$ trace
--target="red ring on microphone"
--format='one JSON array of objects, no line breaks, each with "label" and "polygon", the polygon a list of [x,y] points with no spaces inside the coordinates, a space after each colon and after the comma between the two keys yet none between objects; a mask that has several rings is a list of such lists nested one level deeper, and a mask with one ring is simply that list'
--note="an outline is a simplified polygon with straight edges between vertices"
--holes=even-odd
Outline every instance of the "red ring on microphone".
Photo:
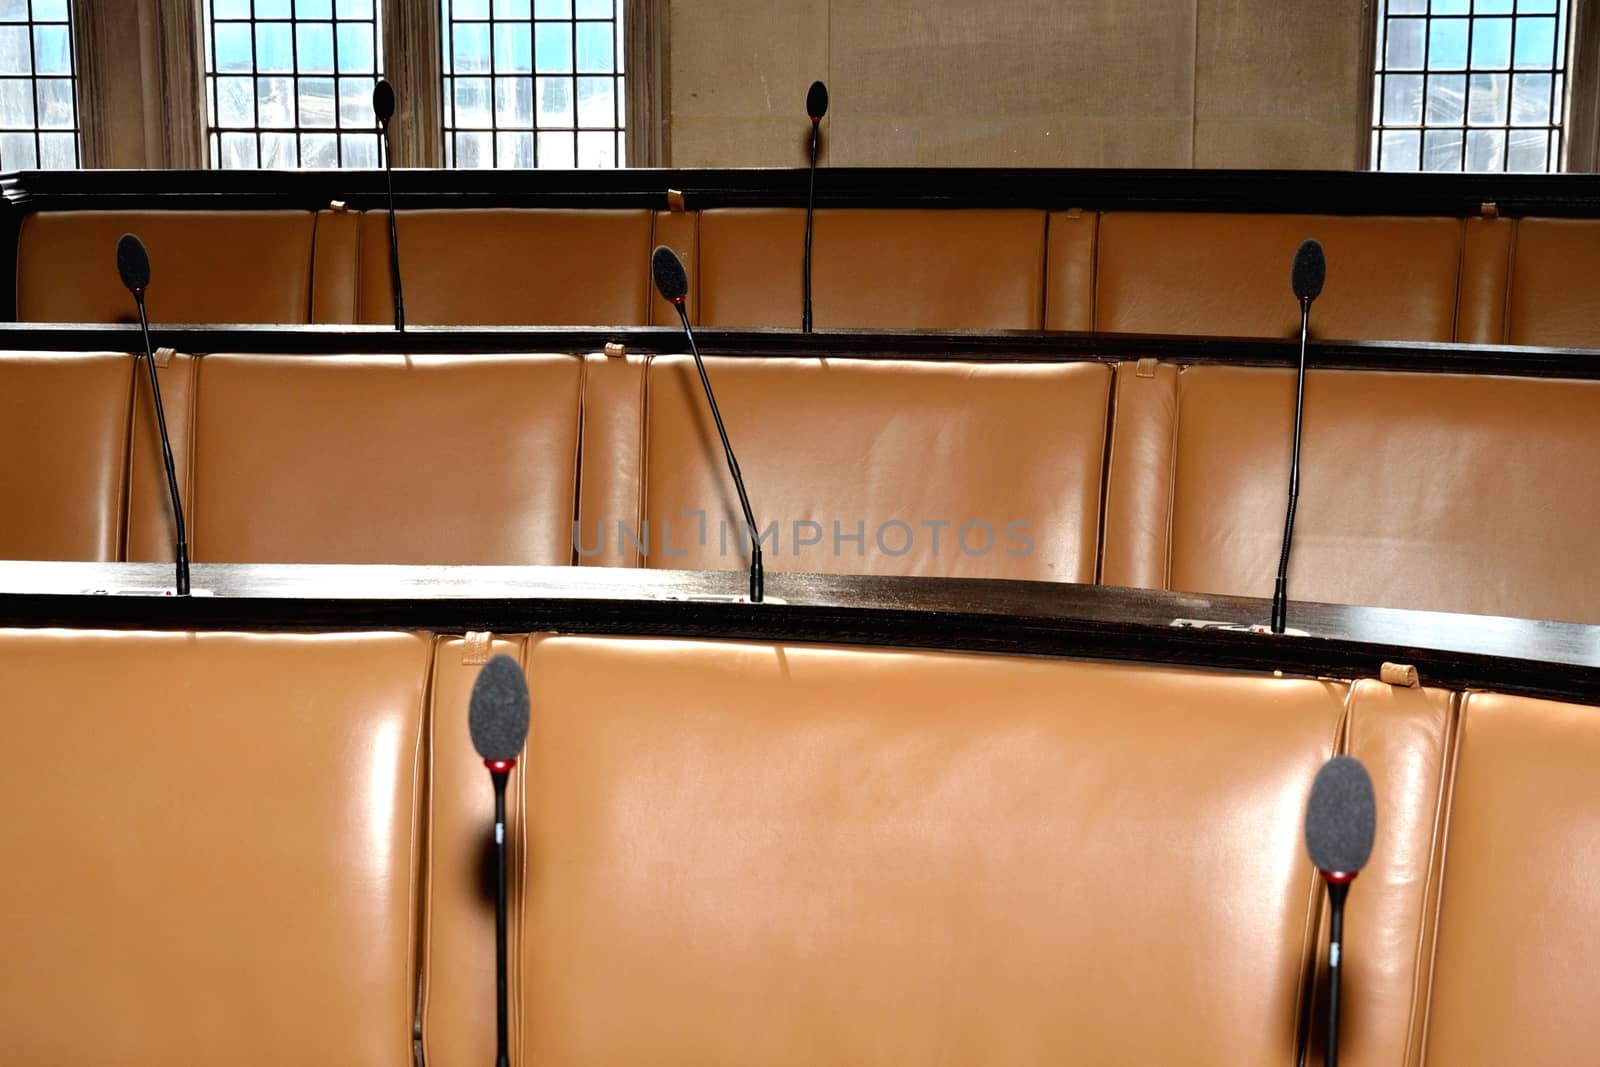
[{"label": "red ring on microphone", "polygon": [[1359,872],[1343,872],[1319,871],[1319,873],[1325,881],[1334,884],[1347,884],[1354,881]]},{"label": "red ring on microphone", "polygon": [[484,764],[491,772],[498,773],[508,773],[516,766],[516,759],[503,760],[485,759]]}]

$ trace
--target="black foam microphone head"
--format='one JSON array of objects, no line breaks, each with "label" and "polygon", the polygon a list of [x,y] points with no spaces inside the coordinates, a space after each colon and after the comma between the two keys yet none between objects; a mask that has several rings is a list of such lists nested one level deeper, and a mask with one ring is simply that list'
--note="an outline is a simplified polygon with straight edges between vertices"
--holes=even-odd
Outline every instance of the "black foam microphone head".
[{"label": "black foam microphone head", "polygon": [[1291,284],[1296,298],[1302,301],[1313,301],[1321,292],[1324,286],[1326,273],[1326,262],[1323,248],[1317,240],[1309,239],[1302,242],[1295,253],[1291,274]]},{"label": "black foam microphone head", "polygon": [[1307,850],[1317,869],[1324,872],[1354,875],[1364,867],[1371,855],[1376,829],[1376,808],[1372,782],[1364,764],[1352,757],[1340,754],[1323,765],[1314,781],[1306,809],[1305,832]]},{"label": "black foam microphone head", "polygon": [[806,109],[809,116],[814,122],[819,121],[826,115],[828,108],[828,92],[826,86],[821,80],[813,82],[808,91],[806,101]]},{"label": "black foam microphone head", "polygon": [[688,281],[685,269],[675,252],[668,246],[662,245],[655,248],[652,255],[651,266],[655,287],[663,298],[674,304],[681,303],[688,292]]},{"label": "black foam microphone head", "polygon": [[380,124],[387,124],[394,114],[396,107],[396,97],[392,85],[385,79],[379,79],[375,86],[372,97],[372,107]]},{"label": "black foam microphone head", "polygon": [[525,677],[519,663],[510,655],[498,654],[491,658],[480,671],[473,688],[469,706],[469,729],[475,749],[486,760],[508,761],[516,759],[525,744],[529,729],[530,699]]},{"label": "black foam microphone head", "polygon": [[142,291],[148,288],[151,278],[151,266],[147,252],[140,239],[132,234],[125,234],[119,239],[116,253],[117,267],[122,283],[131,291]]}]

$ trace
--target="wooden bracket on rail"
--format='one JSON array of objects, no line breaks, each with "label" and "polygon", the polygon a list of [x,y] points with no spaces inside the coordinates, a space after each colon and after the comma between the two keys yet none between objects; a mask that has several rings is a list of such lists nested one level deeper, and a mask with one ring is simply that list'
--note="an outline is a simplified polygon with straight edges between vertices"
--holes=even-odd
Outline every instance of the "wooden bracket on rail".
[{"label": "wooden bracket on rail", "polygon": [[1420,677],[1417,669],[1414,665],[1384,662],[1380,670],[1380,680],[1389,685],[1408,688],[1420,688]]},{"label": "wooden bracket on rail", "polygon": [[486,631],[468,631],[463,639],[461,664],[465,666],[481,665],[487,662],[492,653],[493,633]]}]

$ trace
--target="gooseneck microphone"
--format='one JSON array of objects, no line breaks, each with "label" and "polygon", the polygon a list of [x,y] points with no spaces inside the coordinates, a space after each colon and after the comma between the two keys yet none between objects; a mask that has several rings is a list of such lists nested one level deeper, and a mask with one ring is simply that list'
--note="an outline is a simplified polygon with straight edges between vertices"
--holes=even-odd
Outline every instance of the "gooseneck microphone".
[{"label": "gooseneck microphone", "polygon": [[385,79],[380,78],[375,85],[372,98],[373,110],[381,128],[380,149],[383,157],[387,190],[391,277],[394,294],[394,318],[396,330],[404,332],[405,327],[404,308],[392,173],[392,158],[391,121],[396,109],[396,97],[392,85]]},{"label": "gooseneck microphone", "polygon": [[1287,597],[1287,576],[1299,487],[1304,390],[1306,377],[1306,358],[1310,306],[1323,289],[1326,273],[1326,261],[1320,242],[1308,239],[1302,242],[1295,253],[1291,270],[1291,286],[1301,308],[1301,321],[1293,437],[1287,509],[1282,547],[1274,588],[1271,612],[1271,629],[1274,634],[1284,634],[1286,625]]},{"label": "gooseneck microphone", "polygon": [[705,396],[721,441],[729,470],[741,504],[751,542],[750,599],[752,603],[761,603],[763,599],[764,575],[760,539],[742,475],[729,439],[686,312],[685,303],[688,287],[687,275],[681,262],[671,248],[664,245],[654,248],[651,264],[654,283],[660,295],[676,308],[690,346]]},{"label": "gooseneck microphone", "polygon": [[815,189],[821,121],[828,109],[828,90],[821,80],[812,83],[807,93],[806,106],[811,123],[809,183],[804,242],[802,332],[812,332],[812,254]]},{"label": "gooseneck microphone", "polygon": [[519,663],[509,655],[497,654],[483,666],[474,684],[469,706],[469,729],[473,745],[489,770],[495,795],[497,1026],[497,1067],[508,1067],[507,898],[506,816],[505,795],[508,778],[526,741],[529,729],[530,699],[525,677]]},{"label": "gooseneck microphone", "polygon": [[1328,761],[1317,774],[1308,799],[1305,822],[1305,840],[1308,853],[1328,889],[1330,905],[1329,990],[1329,1025],[1326,1040],[1325,1066],[1336,1067],[1340,1016],[1340,987],[1342,968],[1342,932],[1344,908],[1349,887],[1370,858],[1376,830],[1376,804],[1371,778],[1361,761],[1343,754]]},{"label": "gooseneck microphone", "polygon": [[151,266],[147,251],[138,237],[132,234],[124,234],[119,240],[116,252],[117,266],[121,281],[134,297],[138,313],[166,474],[176,528],[176,594],[181,597],[190,595],[190,572],[184,513],[181,501],[156,367],[154,361],[145,303],[145,293],[151,281]]}]

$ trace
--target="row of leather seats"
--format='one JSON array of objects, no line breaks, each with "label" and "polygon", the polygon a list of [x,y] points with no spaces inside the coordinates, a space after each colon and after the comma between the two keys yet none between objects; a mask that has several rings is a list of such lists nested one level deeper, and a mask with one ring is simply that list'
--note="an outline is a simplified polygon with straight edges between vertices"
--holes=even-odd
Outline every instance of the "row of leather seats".
[{"label": "row of leather seats", "polygon": [[512,1062],[525,1064],[1292,1063],[1306,1027],[1314,1063],[1323,1040],[1324,902],[1300,839],[1305,797],[1316,768],[1336,750],[1361,757],[1376,779],[1379,830],[1371,864],[1353,886],[1345,927],[1343,1063],[1357,1067],[1585,1063],[1600,1035],[1586,974],[1600,949],[1596,790],[1600,721],[1594,709],[1486,693],[1028,657],[621,637],[98,633],[0,630],[0,850],[0,1018],[10,1062],[387,1064],[450,1067],[490,1062],[494,1041],[494,899],[485,872],[492,793],[466,733],[466,703],[479,663],[501,651],[524,661],[533,697],[531,740],[510,788]]},{"label": "row of leather seats", "polygon": [[[708,360],[774,570],[1087,582],[1204,593],[1269,596],[1280,545],[1292,430],[1292,370],[1137,362],[992,363],[851,359],[722,357]],[[173,357],[160,372],[195,560],[225,562],[590,565],[734,570],[745,566],[743,521],[690,359],[604,355],[283,357],[217,354]],[[1600,447],[1600,382],[1442,374],[1312,371],[1306,390],[1303,482],[1289,592],[1296,599],[1600,623],[1600,571],[1586,566],[1600,503],[1587,478]],[[174,530],[146,379],[128,355],[13,354],[0,356],[0,443],[16,460],[0,468],[0,487],[14,520],[0,527],[0,558],[170,560]]]},{"label": "row of leather seats", "polygon": [[[1288,292],[1288,263],[1299,241],[1314,236],[1326,246],[1330,276],[1311,323],[1318,337],[1600,347],[1600,301],[1581,280],[1600,272],[1600,220],[1370,217],[1009,210],[836,209],[816,212],[815,323],[822,328],[1048,329],[1282,337],[1298,329],[1297,306]],[[650,290],[648,258],[655,242],[675,247],[691,269],[690,316],[705,326],[796,327],[800,324],[802,210],[720,209],[681,213],[634,210],[453,210],[401,211],[398,226],[408,321],[415,324],[676,324],[675,312]],[[128,322],[134,312],[114,270],[113,247],[124,230],[142,235],[155,263],[149,310],[157,322],[385,323],[394,317],[386,220],[381,212],[316,211],[41,212],[23,218],[18,253],[17,316],[23,321]]]}]

